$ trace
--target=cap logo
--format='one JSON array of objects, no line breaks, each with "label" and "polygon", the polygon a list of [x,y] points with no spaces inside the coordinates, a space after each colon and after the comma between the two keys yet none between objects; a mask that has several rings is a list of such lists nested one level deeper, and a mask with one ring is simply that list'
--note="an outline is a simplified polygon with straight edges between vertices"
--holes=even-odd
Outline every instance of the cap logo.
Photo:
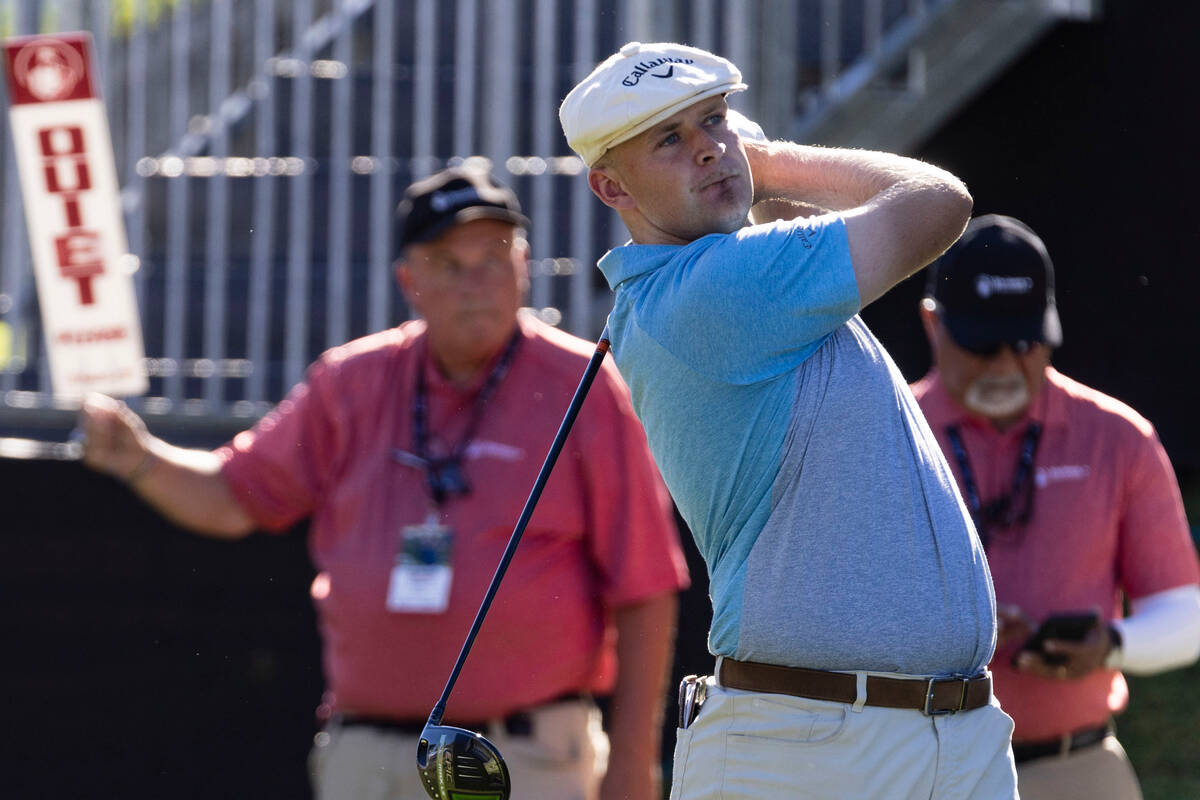
[{"label": "cap logo", "polygon": [[430,205],[434,211],[443,212],[456,205],[472,204],[481,199],[475,189],[471,188],[458,189],[460,190],[443,192],[439,191],[433,194],[430,201]]},{"label": "cap logo", "polygon": [[649,72],[659,66],[666,64],[689,64],[694,63],[693,59],[685,58],[664,57],[638,63],[632,72],[622,80],[622,84],[629,87],[636,86],[642,77],[648,73],[657,78],[670,78],[673,74],[673,66],[669,66],[665,74],[658,74]]},{"label": "cap logo", "polygon": [[1034,288],[1034,282],[1032,278],[1027,276],[1000,276],[985,274],[979,274],[976,279],[975,286],[978,297],[987,298],[995,294],[1026,294]]}]

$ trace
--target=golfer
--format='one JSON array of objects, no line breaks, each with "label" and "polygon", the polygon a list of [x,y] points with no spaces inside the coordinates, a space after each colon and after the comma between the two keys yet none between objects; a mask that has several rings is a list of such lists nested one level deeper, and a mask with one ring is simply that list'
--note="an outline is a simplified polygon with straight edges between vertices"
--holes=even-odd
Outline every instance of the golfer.
[{"label": "golfer", "polygon": [[[616,295],[609,322],[614,353],[662,473],[708,565],[714,615],[708,645],[717,658],[715,673],[695,692],[677,735],[672,798],[1015,798],[1015,775],[1010,746],[1012,720],[998,707],[986,668],[995,645],[995,599],[984,554],[945,459],[896,366],[857,314],[862,308],[938,256],[961,234],[973,204],[961,181],[934,166],[888,154],[744,140],[728,125],[726,95],[746,88],[735,65],[708,52],[682,45],[629,43],[601,64],[564,99],[559,114],[567,141],[589,167],[589,186],[625,223],[633,241],[606,254],[598,264]],[[751,226],[748,212],[759,201],[790,201],[826,211],[815,216]]]}]

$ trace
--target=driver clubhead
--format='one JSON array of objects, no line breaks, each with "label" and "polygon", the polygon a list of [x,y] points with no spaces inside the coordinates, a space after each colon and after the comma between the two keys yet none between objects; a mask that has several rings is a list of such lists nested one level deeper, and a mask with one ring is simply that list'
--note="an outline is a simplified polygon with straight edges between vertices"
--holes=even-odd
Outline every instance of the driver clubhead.
[{"label": "driver clubhead", "polygon": [[426,725],[421,734],[417,752],[417,764],[423,787],[432,800],[509,800],[511,788],[509,771],[498,749],[480,734],[452,726]]}]

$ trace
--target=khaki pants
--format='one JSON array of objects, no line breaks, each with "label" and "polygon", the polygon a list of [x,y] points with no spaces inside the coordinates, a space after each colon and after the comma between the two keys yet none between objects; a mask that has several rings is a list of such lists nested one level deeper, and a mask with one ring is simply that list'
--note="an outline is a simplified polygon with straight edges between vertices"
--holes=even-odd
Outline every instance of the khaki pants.
[{"label": "khaki pants", "polygon": [[1142,800],[1142,794],[1132,766],[1123,748],[1115,737],[1109,736],[1096,745],[1077,750],[1064,756],[1050,756],[1020,763],[1017,770],[1021,800]]},{"label": "khaki pants", "polygon": [[671,800],[780,800],[784,798],[815,798],[831,800],[1016,800],[1016,773],[1009,746],[1013,723],[993,699],[990,706],[946,716],[926,717],[920,711],[863,706],[859,711],[849,704],[722,688],[710,681],[707,699],[691,727],[677,731]]},{"label": "khaki pants", "polygon": [[[601,724],[600,712],[593,702],[580,700],[552,704],[531,711],[532,731],[530,736],[509,736],[500,722],[481,732],[499,749],[510,771],[513,800],[595,800],[608,761],[608,741]],[[427,800],[416,767],[416,754],[419,737],[389,732],[367,726],[339,726],[335,722],[318,740],[309,759],[315,800]]]}]

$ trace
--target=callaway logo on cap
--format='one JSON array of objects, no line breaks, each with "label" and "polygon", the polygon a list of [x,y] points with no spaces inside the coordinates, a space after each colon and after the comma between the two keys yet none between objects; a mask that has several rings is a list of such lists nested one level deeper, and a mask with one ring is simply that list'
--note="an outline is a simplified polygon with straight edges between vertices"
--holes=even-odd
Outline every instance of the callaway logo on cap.
[{"label": "callaway logo on cap", "polygon": [[588,166],[593,166],[607,150],[634,137],[687,107],[706,98],[746,89],[739,70],[729,61],[704,50],[674,43],[647,44],[631,42],[600,64],[566,96],[559,110],[559,118],[568,143]]}]

